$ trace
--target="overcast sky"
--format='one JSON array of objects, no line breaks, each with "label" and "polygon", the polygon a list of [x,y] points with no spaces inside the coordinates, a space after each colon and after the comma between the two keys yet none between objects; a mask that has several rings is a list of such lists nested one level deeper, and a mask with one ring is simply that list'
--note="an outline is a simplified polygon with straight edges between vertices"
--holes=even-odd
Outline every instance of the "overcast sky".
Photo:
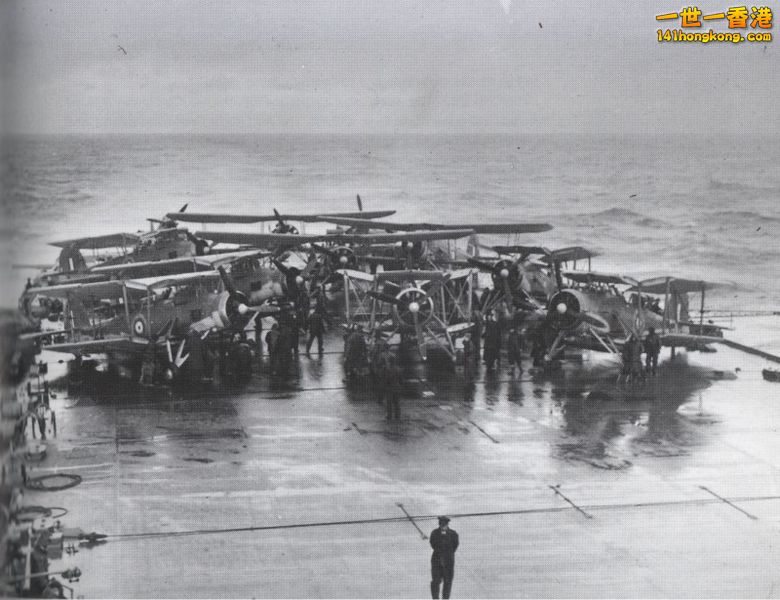
[{"label": "overcast sky", "polygon": [[[591,132],[732,133],[780,133],[778,40],[767,44],[658,44],[656,14],[679,11],[685,3],[664,0],[565,2],[561,0],[463,0],[397,1],[393,0],[232,2],[6,0],[0,5],[2,125],[4,131],[31,133],[337,131],[352,132],[423,131]],[[735,2],[706,0],[697,4],[705,13],[724,11]],[[714,21],[712,29],[727,32],[726,23]],[[762,2],[778,13],[780,5]]]}]

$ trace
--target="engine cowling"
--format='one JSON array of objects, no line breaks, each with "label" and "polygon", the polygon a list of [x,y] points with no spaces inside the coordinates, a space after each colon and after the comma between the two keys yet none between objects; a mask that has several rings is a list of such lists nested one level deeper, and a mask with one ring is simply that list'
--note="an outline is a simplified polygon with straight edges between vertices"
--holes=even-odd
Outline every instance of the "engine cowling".
[{"label": "engine cowling", "polygon": [[355,269],[357,265],[357,260],[353,249],[346,246],[341,246],[333,249],[330,255],[332,270],[343,269]]},{"label": "engine cowling", "polygon": [[547,321],[556,331],[573,331],[585,323],[599,333],[607,334],[611,331],[607,320],[597,313],[597,305],[587,295],[575,290],[562,290],[553,295],[548,304]]},{"label": "engine cowling", "polygon": [[434,311],[434,306],[432,298],[426,294],[424,290],[415,287],[411,287],[400,291],[396,296],[398,302],[393,308],[394,314],[399,323],[403,326],[409,328],[415,328],[415,319],[418,325],[424,324],[432,318]]}]

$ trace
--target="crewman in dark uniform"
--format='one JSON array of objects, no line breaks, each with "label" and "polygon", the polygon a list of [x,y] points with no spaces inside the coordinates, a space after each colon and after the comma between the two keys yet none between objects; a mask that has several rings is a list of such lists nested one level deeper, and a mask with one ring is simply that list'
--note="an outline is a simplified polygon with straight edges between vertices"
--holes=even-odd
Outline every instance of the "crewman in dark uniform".
[{"label": "crewman in dark uniform", "polygon": [[534,332],[531,353],[533,360],[533,367],[539,367],[544,366],[544,359],[546,352],[546,342],[544,328],[540,326]]},{"label": "crewman in dark uniform", "polygon": [[481,355],[481,342],[483,334],[483,329],[484,319],[481,310],[477,308],[473,312],[474,330],[474,334],[472,337],[472,343],[474,344],[475,358],[476,363],[479,363]]},{"label": "crewman in dark uniform", "polygon": [[509,332],[508,339],[507,351],[512,375],[514,376],[515,366],[518,366],[519,374],[523,374],[522,363],[522,351],[523,341],[516,327],[512,327]]},{"label": "crewman in dark uniform", "polygon": [[296,311],[291,311],[289,314],[287,323],[290,337],[290,342],[295,360],[298,359],[299,355],[300,335],[298,315]]},{"label": "crewman in dark uniform", "polygon": [[401,419],[400,400],[400,382],[402,374],[398,367],[397,360],[394,354],[386,347],[382,352],[380,360],[380,380],[385,398],[386,410],[386,417],[388,421],[397,421]]},{"label": "crewman in dark uniform", "polygon": [[449,517],[441,516],[438,519],[439,527],[430,533],[430,544],[433,549],[431,560],[431,595],[433,599],[438,599],[440,586],[443,581],[442,598],[449,599],[454,573],[454,556],[459,544],[458,533],[448,527]]},{"label": "crewman in dark uniform", "polygon": [[310,309],[310,298],[305,286],[299,286],[297,298],[295,302],[299,326],[304,333],[308,327],[308,317]]},{"label": "crewman in dark uniform", "polygon": [[292,328],[287,320],[279,326],[279,336],[276,349],[278,370],[278,374],[283,375],[288,375],[293,356],[293,344],[294,338]]},{"label": "crewman in dark uniform", "polygon": [[623,362],[623,366],[621,374],[618,378],[620,382],[620,376],[624,378],[625,383],[634,383],[638,375],[636,367],[641,352],[641,348],[635,336],[632,333],[623,345],[621,356]]},{"label": "crewman in dark uniform", "polygon": [[493,370],[496,360],[499,360],[501,345],[501,332],[499,323],[491,313],[487,317],[485,324],[485,342],[484,359],[489,371]]},{"label": "crewman in dark uniform", "polygon": [[464,375],[466,381],[470,381],[474,377],[475,364],[477,359],[475,355],[474,344],[471,339],[471,334],[465,334],[463,342]]},{"label": "crewman in dark uniform", "polygon": [[357,326],[353,326],[345,336],[344,361],[344,366],[346,377],[348,380],[353,378],[359,374],[360,370],[365,363],[368,352],[366,341],[362,331]]},{"label": "crewman in dark uniform", "polygon": [[324,330],[325,328],[323,314],[319,311],[313,311],[311,315],[308,318],[308,326],[309,336],[306,348],[306,354],[309,355],[315,338],[317,339],[318,347],[318,353],[322,356],[324,345],[323,340]]},{"label": "crewman in dark uniform", "polygon": [[266,335],[265,340],[270,361],[270,369],[272,374],[276,374],[278,367],[278,355],[277,348],[280,334],[278,323],[274,323]]},{"label": "crewman in dark uniform", "polygon": [[655,332],[655,328],[651,327],[648,330],[648,334],[644,341],[644,350],[646,354],[645,367],[647,374],[651,373],[654,377],[657,372],[658,358],[661,347],[661,341],[659,336]]}]

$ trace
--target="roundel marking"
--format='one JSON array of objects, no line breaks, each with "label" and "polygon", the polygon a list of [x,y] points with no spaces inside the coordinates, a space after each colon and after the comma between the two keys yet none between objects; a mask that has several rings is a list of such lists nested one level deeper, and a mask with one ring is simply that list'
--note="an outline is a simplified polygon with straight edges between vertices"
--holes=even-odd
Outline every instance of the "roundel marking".
[{"label": "roundel marking", "polygon": [[141,317],[136,317],[134,320],[132,325],[134,334],[140,336],[144,336],[146,333],[146,325],[145,320]]}]

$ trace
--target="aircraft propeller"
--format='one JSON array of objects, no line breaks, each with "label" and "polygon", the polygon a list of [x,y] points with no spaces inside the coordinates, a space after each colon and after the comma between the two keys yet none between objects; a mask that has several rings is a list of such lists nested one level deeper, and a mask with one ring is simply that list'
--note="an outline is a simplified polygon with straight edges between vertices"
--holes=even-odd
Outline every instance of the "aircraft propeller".
[{"label": "aircraft propeller", "polygon": [[304,283],[303,271],[296,267],[284,265],[283,263],[276,259],[272,259],[272,262],[283,275],[284,275],[286,283],[286,292],[289,299],[296,300],[298,296],[298,292],[300,288]]},{"label": "aircraft propeller", "polygon": [[[265,302],[257,305],[251,305],[245,294],[236,288],[232,279],[224,267],[220,265],[218,269],[221,279],[228,294],[228,298],[225,307],[225,311],[231,324],[235,326],[244,324],[245,316],[251,312],[262,314],[267,310],[268,306]],[[277,311],[272,311],[267,314],[272,314]]]},{"label": "aircraft propeller", "polygon": [[287,223],[282,217],[276,208],[273,209],[274,214],[277,219],[277,224],[273,231],[274,233],[291,234],[299,234],[299,230],[294,226]]}]

